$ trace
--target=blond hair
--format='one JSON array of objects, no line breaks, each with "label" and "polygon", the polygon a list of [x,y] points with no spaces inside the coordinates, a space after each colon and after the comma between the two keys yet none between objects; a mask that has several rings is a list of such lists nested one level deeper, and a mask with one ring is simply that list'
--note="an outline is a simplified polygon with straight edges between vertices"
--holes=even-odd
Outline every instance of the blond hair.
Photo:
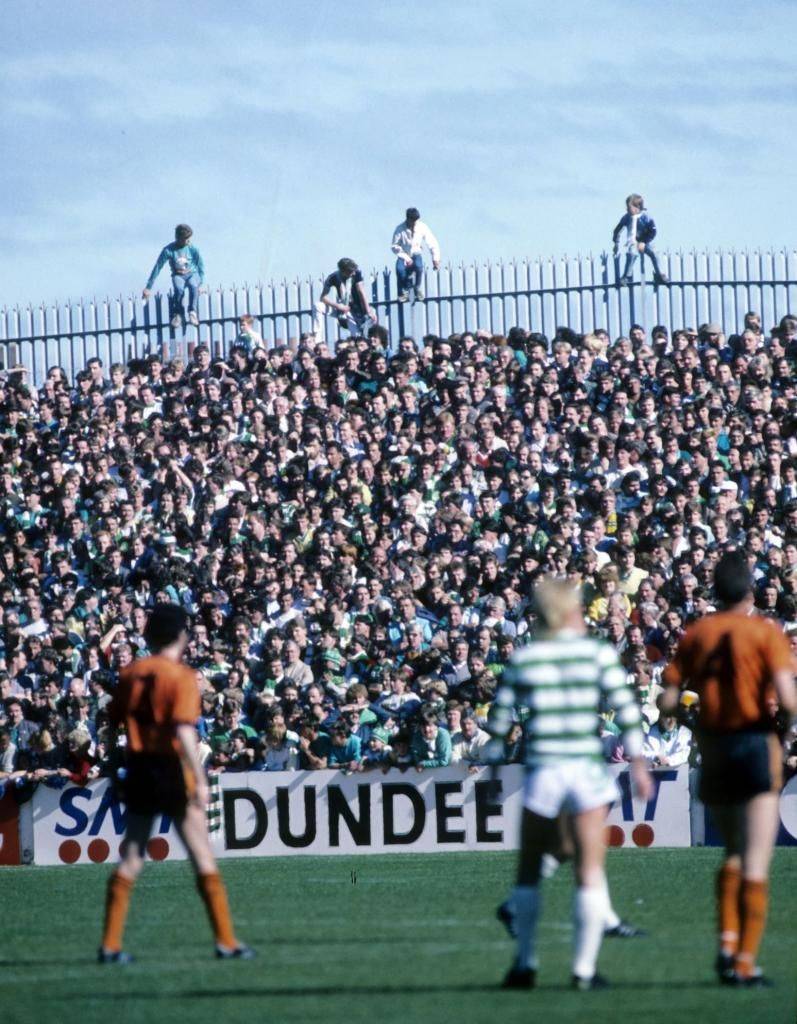
[{"label": "blond hair", "polygon": [[580,586],[571,581],[545,577],[536,586],[533,597],[535,610],[542,626],[548,631],[555,632],[563,628],[574,612],[581,610],[582,603]]}]

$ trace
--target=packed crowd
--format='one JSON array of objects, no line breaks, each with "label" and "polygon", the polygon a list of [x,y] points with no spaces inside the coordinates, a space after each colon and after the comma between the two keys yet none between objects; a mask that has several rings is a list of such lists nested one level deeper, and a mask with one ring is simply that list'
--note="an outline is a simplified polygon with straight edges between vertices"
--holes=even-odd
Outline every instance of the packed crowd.
[{"label": "packed crowd", "polygon": [[[181,602],[194,618],[187,662],[201,672],[202,716],[197,725],[207,766],[227,771],[336,767],[350,772],[393,766],[420,770],[460,761],[474,767],[485,761],[486,715],[509,656],[534,627],[531,587],[541,573],[580,581],[591,627],[614,643],[635,686],[648,730],[646,753],[653,764],[680,764],[693,756],[688,728],[658,714],[659,677],[687,623],[712,610],[711,571],[723,549],[743,546],[755,575],[758,611],[784,622],[797,648],[797,319],[788,316],[768,333],[750,312],[739,333],[726,336],[719,324],[646,334],[639,325],[615,341],[599,330],[581,337],[562,327],[552,339],[517,328],[498,338],[481,331],[447,337],[401,338],[393,355],[383,327],[341,344],[334,354],[313,335],[266,351],[249,316],[225,360],[200,343],[188,361],[149,359],[106,367],[95,357],[72,382],[55,366],[38,392],[19,371],[0,379],[0,782],[24,794],[39,782],[79,781],[112,771],[117,752],[106,715],[118,669],[145,652],[147,610],[163,601]],[[609,713],[603,723],[607,758],[624,757]],[[505,741],[505,760],[519,759],[520,724]],[[790,735],[783,751],[789,771],[797,771],[797,745]]]}]

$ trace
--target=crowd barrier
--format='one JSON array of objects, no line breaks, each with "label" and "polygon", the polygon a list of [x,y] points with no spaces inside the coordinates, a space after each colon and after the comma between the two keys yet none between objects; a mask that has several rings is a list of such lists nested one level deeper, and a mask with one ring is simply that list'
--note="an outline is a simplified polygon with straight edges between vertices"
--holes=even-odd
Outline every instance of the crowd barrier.
[{"label": "crowd barrier", "polygon": [[[404,305],[398,301],[393,266],[365,272],[365,283],[381,324],[387,327],[394,342],[406,333],[420,339],[429,333],[443,335],[480,328],[502,335],[516,325],[552,336],[559,326],[583,333],[602,326],[614,339],[638,323],[649,330],[660,323],[671,329],[719,320],[728,333],[738,330],[748,309],[760,312],[765,331],[797,306],[797,251],[785,249],[762,251],[659,251],[659,261],[670,282],[653,287],[643,268],[633,287],[619,286],[622,258],[606,253],[447,265],[425,272],[425,302]],[[227,352],[238,331],[238,319],[243,312],[251,313],[268,347],[287,342],[312,329],[315,305],[322,292],[322,276],[279,282],[210,287],[198,297],[199,326],[173,330],[168,294],[159,292],[146,301],[135,295],[0,308],[0,370],[20,364],[27,368],[30,382],[40,386],[49,366],[60,365],[71,377],[95,355],[107,365],[115,361],[127,362],[156,353],[163,358],[189,358],[197,341],[207,342],[216,356]],[[334,348],[342,333],[334,317],[325,317],[324,338]]]},{"label": "crowd barrier", "polygon": [[[512,850],[518,847],[517,823],[522,802],[523,769],[516,765],[501,766],[494,778],[486,767],[471,773],[459,766],[420,773],[410,770],[348,775],[335,771],[221,774],[217,788],[221,825],[210,834],[217,857],[399,853],[439,853],[468,850]],[[69,784],[59,789],[40,784],[30,801],[18,805],[10,793],[0,800],[0,864],[32,863],[41,865],[116,862],[125,826],[126,810],[115,798],[107,779],[80,787]],[[640,801],[631,791],[628,770],[614,765],[621,795],[606,821],[608,845],[642,848],[717,845],[718,839],[694,794],[695,773],[687,768],[653,770],[655,786],[650,801]],[[147,852],[153,860],[184,860],[185,852],[168,817],[156,819]],[[797,777],[785,787],[781,796],[780,845],[797,845]]]}]

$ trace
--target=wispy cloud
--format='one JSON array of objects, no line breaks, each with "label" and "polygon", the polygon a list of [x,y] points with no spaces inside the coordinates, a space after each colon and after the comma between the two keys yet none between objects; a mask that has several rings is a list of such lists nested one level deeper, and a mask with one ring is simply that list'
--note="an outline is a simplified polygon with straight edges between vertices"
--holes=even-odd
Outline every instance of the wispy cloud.
[{"label": "wispy cloud", "polygon": [[421,206],[455,260],[490,254],[519,255],[602,247],[627,191],[641,189],[654,207],[665,245],[760,243],[795,235],[797,216],[788,204],[773,204],[769,196],[787,194],[797,176],[783,144],[795,130],[794,73],[782,45],[797,30],[797,7],[772,2],[765,13],[739,0],[676,1],[629,12],[624,0],[589,6],[578,0],[561,0],[553,8],[524,0],[430,0],[408,18],[406,8],[372,4],[342,7],[299,0],[288,6],[241,0],[221,11],[212,0],[195,0],[177,35],[162,33],[163,6],[153,0],[108,8],[44,0],[23,15],[21,4],[11,16],[14,47],[0,41],[0,118],[10,159],[0,164],[0,186],[6,199],[0,211],[0,301],[91,291],[136,291],[176,220],[194,222],[213,281],[313,273],[328,267],[344,251],[377,266],[389,261],[387,234],[408,202]]}]

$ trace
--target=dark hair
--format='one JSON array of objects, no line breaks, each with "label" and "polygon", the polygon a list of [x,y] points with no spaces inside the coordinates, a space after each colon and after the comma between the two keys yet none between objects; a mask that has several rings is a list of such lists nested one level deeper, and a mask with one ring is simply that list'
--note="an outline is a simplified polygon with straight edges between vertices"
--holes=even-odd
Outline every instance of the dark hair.
[{"label": "dark hair", "polygon": [[714,573],[714,589],[717,599],[726,604],[731,605],[739,603],[752,589],[752,580],[747,558],[743,552],[738,550],[725,553],[720,559],[716,566]]},{"label": "dark hair", "polygon": [[190,226],[184,223],[182,223],[175,226],[175,237],[183,237],[187,238],[192,236],[193,232]]},{"label": "dark hair", "polygon": [[337,267],[340,272],[348,272],[353,273],[357,271],[358,267],[355,261],[350,258],[342,258],[337,262]]},{"label": "dark hair", "polygon": [[188,629],[189,621],[185,609],[175,603],[157,605],[150,615],[144,630],[144,638],[148,647],[154,651],[160,650],[177,640],[182,632]]},{"label": "dark hair", "polygon": [[411,207],[406,209],[406,212],[405,216],[407,221],[416,221],[420,219],[420,214],[417,208]]}]

